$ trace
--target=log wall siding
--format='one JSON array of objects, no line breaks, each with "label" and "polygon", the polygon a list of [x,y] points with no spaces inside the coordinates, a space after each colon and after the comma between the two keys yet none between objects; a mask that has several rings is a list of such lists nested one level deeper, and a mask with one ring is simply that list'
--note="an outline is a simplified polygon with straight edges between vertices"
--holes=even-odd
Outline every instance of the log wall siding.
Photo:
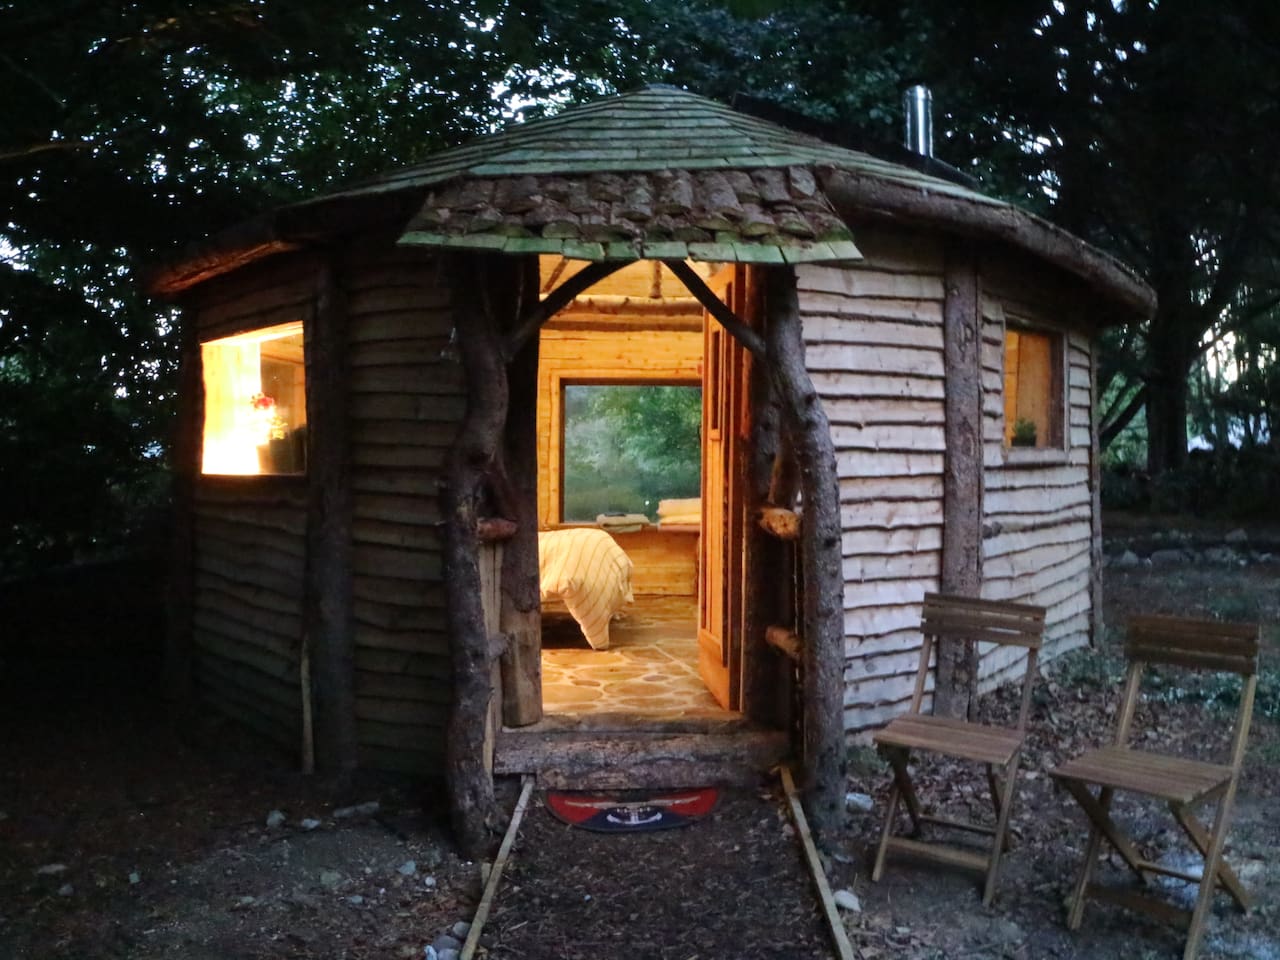
[{"label": "log wall siding", "polygon": [[[200,702],[241,721],[289,750],[301,743],[301,706],[299,654],[302,639],[306,534],[306,481],[298,477],[210,477],[197,474],[194,491],[192,657],[193,692]],[[187,305],[202,341],[254,328],[309,318],[314,294],[315,264],[301,256],[276,258],[203,286]]]},{"label": "log wall siding", "polygon": [[851,732],[878,725],[907,708],[920,646],[920,601],[925,592],[937,589],[941,571],[943,468],[944,461],[943,252],[939,241],[880,228],[863,229],[856,234],[866,260],[848,267],[801,266],[797,270],[807,363],[832,427],[841,497],[845,594],[845,728]]},{"label": "log wall siding", "polygon": [[[342,265],[341,280],[349,322],[355,694],[361,766],[422,774],[439,770],[451,686],[437,497],[440,471],[464,408],[460,370],[448,347],[454,317],[446,280],[423,253],[377,244],[350,254]],[[306,505],[305,478],[201,478],[196,495],[195,672],[198,696],[216,708],[237,717],[289,748],[299,744],[301,711],[298,666],[304,596]],[[313,264],[300,256],[273,260],[203,286],[193,306],[202,340],[311,316],[315,287]]]},{"label": "log wall siding", "polygon": [[[992,268],[984,275],[983,334],[984,479],[983,597],[1040,604],[1048,609],[1041,663],[1088,643],[1091,618],[1091,559],[1094,501],[1090,484],[1092,394],[1091,359],[1093,346],[1082,311],[1082,295],[1055,289],[1052,280],[1034,287],[1005,269]],[[1063,447],[1058,450],[1009,450],[1004,447],[1003,348],[1005,326],[1010,321],[1058,331],[1063,338],[1064,390]],[[1022,657],[1016,647],[983,652],[980,669],[980,690],[990,689],[1022,670]]]},{"label": "log wall siding", "polygon": [[452,675],[446,624],[438,482],[465,408],[461,369],[449,346],[454,317],[447,278],[428,255],[418,251],[382,248],[352,255],[344,271],[349,327],[353,508],[353,599],[355,626],[355,708],[362,766],[423,774],[441,769]]}]

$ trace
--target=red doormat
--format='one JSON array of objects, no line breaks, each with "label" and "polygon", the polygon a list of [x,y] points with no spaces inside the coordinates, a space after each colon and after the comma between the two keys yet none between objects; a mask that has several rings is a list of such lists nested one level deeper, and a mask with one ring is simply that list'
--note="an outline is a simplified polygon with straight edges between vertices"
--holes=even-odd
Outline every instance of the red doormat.
[{"label": "red doormat", "polygon": [[554,816],[569,825],[598,832],[640,832],[685,826],[712,810],[718,798],[718,789],[709,787],[644,795],[604,795],[588,793],[547,791],[547,806]]}]

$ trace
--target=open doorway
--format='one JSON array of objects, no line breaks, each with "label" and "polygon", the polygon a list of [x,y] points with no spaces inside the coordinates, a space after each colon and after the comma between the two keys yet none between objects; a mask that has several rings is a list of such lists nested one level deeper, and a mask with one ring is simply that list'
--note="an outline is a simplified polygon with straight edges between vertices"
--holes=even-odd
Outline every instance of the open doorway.
[{"label": "open doorway", "polygon": [[[546,714],[613,715],[671,718],[724,716],[739,706],[734,676],[740,669],[740,648],[726,632],[736,624],[729,610],[742,600],[742,567],[734,559],[742,512],[732,510],[734,468],[741,461],[739,415],[746,410],[745,391],[724,388],[732,379],[745,384],[745,361],[729,337],[667,268],[656,262],[642,261],[629,265],[587,291],[545,325],[540,336],[538,421],[540,546],[543,562],[542,692]],[[557,257],[543,257],[541,278],[544,295],[585,264]],[[699,263],[694,268],[721,297],[729,294],[735,268]],[[602,587],[583,587],[589,570],[602,569]],[[615,584],[620,567],[628,573],[626,596]]]}]

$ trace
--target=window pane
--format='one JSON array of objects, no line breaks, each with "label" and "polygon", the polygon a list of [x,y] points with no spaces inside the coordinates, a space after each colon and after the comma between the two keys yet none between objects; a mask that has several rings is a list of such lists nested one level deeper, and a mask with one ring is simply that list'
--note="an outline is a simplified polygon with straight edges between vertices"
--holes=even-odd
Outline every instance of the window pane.
[{"label": "window pane", "polygon": [[290,323],[201,344],[205,404],[202,473],[244,475],[302,473],[305,469],[306,434],[305,374],[302,323]]},{"label": "window pane", "polygon": [[639,513],[654,521],[660,499],[691,498],[700,496],[700,451],[701,388],[697,386],[641,385],[581,385],[564,387],[563,500],[562,519],[568,522],[593,522],[600,513]]},{"label": "window pane", "polygon": [[1060,422],[1059,411],[1062,402],[1061,391],[1056,373],[1055,340],[1053,335],[1022,330],[1006,331],[1005,348],[1005,445],[1043,447],[1061,445],[1056,426]]}]

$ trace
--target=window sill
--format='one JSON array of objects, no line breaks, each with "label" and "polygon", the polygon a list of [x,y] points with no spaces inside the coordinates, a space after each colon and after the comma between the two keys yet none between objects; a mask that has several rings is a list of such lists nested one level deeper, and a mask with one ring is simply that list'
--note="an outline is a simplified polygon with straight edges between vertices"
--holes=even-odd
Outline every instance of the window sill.
[{"label": "window sill", "polygon": [[662,525],[650,522],[645,524],[637,529],[610,529],[602,525],[590,522],[566,522],[550,524],[543,530],[585,529],[601,529],[613,535],[624,537],[647,533],[690,534],[697,534],[701,532],[700,525],[692,524],[674,524]]},{"label": "window sill", "polygon": [[1005,467],[1030,467],[1060,465],[1066,465],[1069,461],[1069,451],[1063,448],[1006,447],[1003,452]]}]

